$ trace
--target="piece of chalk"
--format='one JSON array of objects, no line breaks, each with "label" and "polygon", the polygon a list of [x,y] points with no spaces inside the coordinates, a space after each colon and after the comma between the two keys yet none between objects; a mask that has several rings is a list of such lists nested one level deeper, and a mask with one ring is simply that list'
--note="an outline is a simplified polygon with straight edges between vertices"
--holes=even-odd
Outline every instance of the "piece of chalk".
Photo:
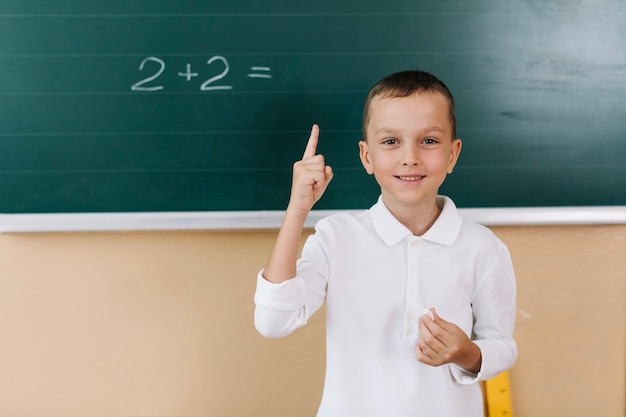
[{"label": "piece of chalk", "polygon": [[427,315],[434,321],[435,319],[433,313],[430,309],[427,309],[422,312],[422,317],[423,315]]}]

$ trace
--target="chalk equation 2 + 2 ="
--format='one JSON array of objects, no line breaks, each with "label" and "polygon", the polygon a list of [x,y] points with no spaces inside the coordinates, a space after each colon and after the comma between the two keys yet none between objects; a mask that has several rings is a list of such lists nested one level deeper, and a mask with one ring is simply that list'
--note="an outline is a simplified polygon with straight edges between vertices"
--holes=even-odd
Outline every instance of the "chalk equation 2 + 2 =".
[{"label": "chalk equation 2 + 2 =", "polygon": [[[164,86],[159,84],[159,78],[164,74],[166,66],[165,61],[157,57],[151,56],[143,59],[139,66],[139,71],[143,72],[145,68],[147,76],[130,86],[132,91],[157,91],[164,90]],[[204,80],[199,87],[200,91],[232,90],[233,86],[225,83],[225,79],[230,71],[230,66],[226,58],[218,55],[210,58],[207,62],[209,69],[209,75],[199,79]],[[246,77],[253,78],[268,79],[272,78],[271,68],[264,66],[251,66]],[[187,62],[185,70],[177,72],[177,76],[184,78],[188,82],[202,75],[197,72],[192,72],[191,64]],[[150,64],[150,69],[145,67]]]}]

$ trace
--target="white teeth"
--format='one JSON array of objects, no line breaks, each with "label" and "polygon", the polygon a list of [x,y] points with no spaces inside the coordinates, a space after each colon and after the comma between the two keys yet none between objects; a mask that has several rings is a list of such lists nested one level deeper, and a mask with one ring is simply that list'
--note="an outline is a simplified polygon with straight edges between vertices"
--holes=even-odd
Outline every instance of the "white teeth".
[{"label": "white teeth", "polygon": [[400,179],[406,181],[413,181],[418,180],[424,177],[422,176],[399,176]]}]

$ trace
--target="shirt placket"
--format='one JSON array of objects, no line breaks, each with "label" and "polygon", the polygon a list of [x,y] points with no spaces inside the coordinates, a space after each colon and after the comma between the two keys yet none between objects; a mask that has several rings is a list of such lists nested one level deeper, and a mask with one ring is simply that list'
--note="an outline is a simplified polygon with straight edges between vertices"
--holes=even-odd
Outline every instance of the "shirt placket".
[{"label": "shirt placket", "polygon": [[416,341],[418,337],[418,320],[420,312],[420,306],[423,306],[418,289],[419,275],[418,260],[419,248],[421,245],[421,238],[413,236],[407,240],[406,284],[405,291],[405,314],[404,339],[408,341]]}]

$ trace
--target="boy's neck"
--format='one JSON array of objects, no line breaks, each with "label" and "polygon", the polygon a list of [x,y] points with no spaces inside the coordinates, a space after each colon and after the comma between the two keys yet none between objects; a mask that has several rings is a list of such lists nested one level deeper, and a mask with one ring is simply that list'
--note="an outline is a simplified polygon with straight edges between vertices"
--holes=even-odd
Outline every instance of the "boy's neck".
[{"label": "boy's neck", "polygon": [[442,210],[438,205],[436,199],[432,203],[424,204],[419,206],[397,207],[398,206],[391,208],[387,203],[386,205],[389,210],[397,220],[411,231],[414,236],[421,236],[427,232],[437,220]]}]

